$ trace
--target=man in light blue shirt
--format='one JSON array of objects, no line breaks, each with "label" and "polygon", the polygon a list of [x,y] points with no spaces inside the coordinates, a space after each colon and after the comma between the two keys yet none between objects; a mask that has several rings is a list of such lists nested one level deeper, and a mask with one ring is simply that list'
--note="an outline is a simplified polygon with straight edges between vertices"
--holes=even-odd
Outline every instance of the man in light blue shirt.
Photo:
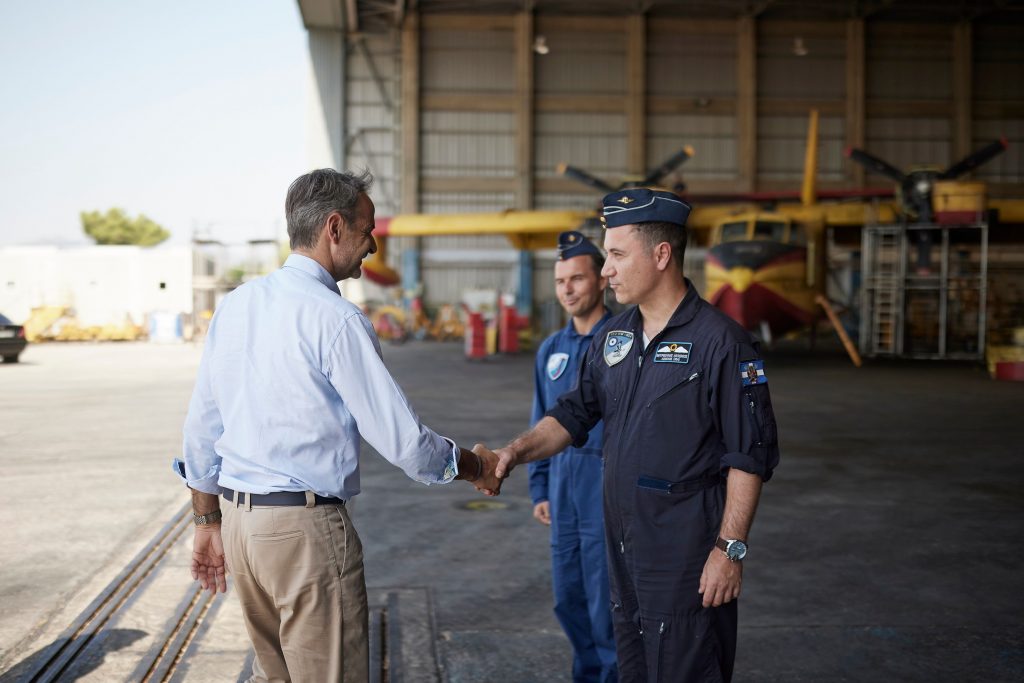
[{"label": "man in light blue shirt", "polygon": [[[243,285],[224,298],[212,320],[184,428],[183,462],[176,463],[192,491],[196,525],[192,573],[206,589],[225,591],[225,570],[230,570],[256,654],[252,680],[366,680],[368,673],[368,615],[361,545],[344,504],[359,492],[360,436],[411,478],[429,485],[467,478],[480,489],[497,493],[501,482],[493,477],[495,459],[475,455],[424,426],[383,364],[378,340],[369,321],[356,306],[342,297],[336,281],[359,276],[361,260],[375,252],[373,203],[366,194],[372,177],[321,169],[298,178],[289,189],[285,207],[292,253],[277,272]],[[220,495],[224,497],[222,529]]]}]

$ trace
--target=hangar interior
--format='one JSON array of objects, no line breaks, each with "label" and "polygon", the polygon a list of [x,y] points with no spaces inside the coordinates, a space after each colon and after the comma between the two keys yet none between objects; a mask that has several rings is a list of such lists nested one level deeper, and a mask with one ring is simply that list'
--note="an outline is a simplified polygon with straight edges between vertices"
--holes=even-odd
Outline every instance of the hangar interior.
[{"label": "hangar interior", "polygon": [[[817,189],[892,188],[893,182],[844,157],[845,148],[861,148],[901,170],[928,165],[944,169],[992,140],[1004,138],[1009,148],[971,173],[990,198],[1024,198],[1024,8],[1013,2],[840,1],[572,0],[298,0],[308,34],[311,76],[309,160],[313,167],[370,168],[377,178],[373,194],[379,217],[415,213],[499,212],[507,210],[593,209],[602,194],[556,172],[558,162],[568,162],[612,184],[642,175],[687,144],[696,154],[661,183],[697,195],[797,190],[802,179],[809,109],[820,111]],[[457,302],[465,289],[493,288],[527,295],[534,312],[557,311],[551,275],[553,249],[519,255],[501,235],[391,237],[387,259],[397,269],[414,268],[427,306]],[[1022,230],[990,231],[982,321],[993,340],[1024,318]],[[860,231],[829,234],[829,296],[852,305],[859,277]],[[688,271],[703,293],[703,250],[695,243],[688,252]],[[977,262],[983,250],[978,244],[953,248],[960,261]]]}]

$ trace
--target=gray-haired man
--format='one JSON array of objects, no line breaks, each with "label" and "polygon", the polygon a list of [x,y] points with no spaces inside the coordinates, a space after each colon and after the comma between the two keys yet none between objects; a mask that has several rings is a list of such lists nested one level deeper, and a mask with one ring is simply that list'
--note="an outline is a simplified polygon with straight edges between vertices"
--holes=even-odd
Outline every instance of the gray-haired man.
[{"label": "gray-haired man", "polygon": [[[336,281],[359,276],[361,260],[375,252],[373,203],[366,194],[372,177],[321,169],[297,178],[289,189],[285,206],[292,253],[279,271],[238,288],[222,301],[212,321],[184,428],[183,473],[192,493],[196,524],[192,573],[206,589],[225,591],[225,570],[231,572],[256,654],[251,681],[308,680],[365,681],[368,676],[367,603],[361,545],[344,503],[358,493],[360,436],[411,478],[429,485],[467,478],[480,488],[498,491],[491,455],[477,456],[424,427],[384,365],[374,329],[358,308],[341,296]],[[220,496],[225,498],[222,531]]]}]

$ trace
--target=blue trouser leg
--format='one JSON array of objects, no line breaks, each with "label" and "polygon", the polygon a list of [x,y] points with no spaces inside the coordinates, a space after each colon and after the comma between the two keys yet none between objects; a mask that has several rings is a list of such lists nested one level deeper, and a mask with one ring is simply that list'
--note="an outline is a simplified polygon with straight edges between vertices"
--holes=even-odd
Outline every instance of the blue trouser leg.
[{"label": "blue trouser leg", "polygon": [[571,644],[574,652],[573,679],[579,683],[600,680],[601,662],[596,651],[589,614],[578,538],[573,542],[569,539],[562,538],[558,545],[553,545],[552,552],[553,590],[555,599],[554,612]]},{"label": "blue trouser leg", "polygon": [[596,655],[600,662],[600,676],[598,680],[602,683],[617,683],[617,659],[610,608],[609,581],[604,537],[603,516],[597,514],[597,519],[585,518],[580,520],[580,542],[583,577],[592,639]]}]

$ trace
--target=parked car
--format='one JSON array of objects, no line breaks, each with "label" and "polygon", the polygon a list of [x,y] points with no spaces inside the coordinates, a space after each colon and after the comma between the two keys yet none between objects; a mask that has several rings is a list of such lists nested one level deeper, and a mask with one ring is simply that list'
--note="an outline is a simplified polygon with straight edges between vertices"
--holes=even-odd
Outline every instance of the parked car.
[{"label": "parked car", "polygon": [[27,343],[23,326],[15,324],[9,319],[0,313],[0,355],[4,363],[13,363],[17,362],[20,354],[24,349]]}]

